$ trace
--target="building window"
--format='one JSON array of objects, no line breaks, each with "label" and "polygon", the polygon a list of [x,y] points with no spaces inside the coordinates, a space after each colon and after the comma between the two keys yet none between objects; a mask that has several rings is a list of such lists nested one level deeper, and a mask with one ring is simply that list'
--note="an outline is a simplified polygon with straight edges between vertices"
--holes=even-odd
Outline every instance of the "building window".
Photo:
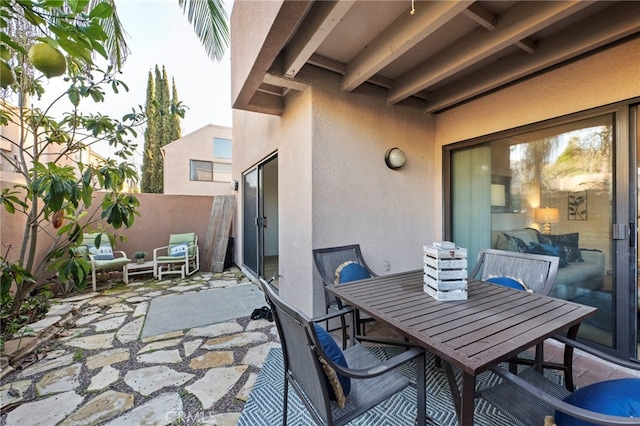
[{"label": "building window", "polygon": [[219,182],[231,182],[232,165],[228,163],[223,163],[213,162],[213,180]]},{"label": "building window", "polygon": [[195,181],[213,181],[213,163],[209,161],[190,160],[190,180]]},{"label": "building window", "polygon": [[214,138],[214,154],[213,152],[215,158],[227,159],[232,160],[232,141],[228,139],[218,138]]},{"label": "building window", "polygon": [[231,182],[231,170],[232,172],[231,164],[227,163],[195,160],[190,160],[190,180],[195,181],[205,181],[209,182],[213,181],[218,182]]}]

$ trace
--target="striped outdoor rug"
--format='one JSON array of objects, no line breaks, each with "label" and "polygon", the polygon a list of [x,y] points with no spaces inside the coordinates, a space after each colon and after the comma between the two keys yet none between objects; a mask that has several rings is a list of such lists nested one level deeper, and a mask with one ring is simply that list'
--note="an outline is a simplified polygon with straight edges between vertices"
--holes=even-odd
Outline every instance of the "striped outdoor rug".
[{"label": "striped outdoor rug", "polygon": [[[256,381],[252,391],[239,419],[238,426],[270,426],[282,424],[282,398],[284,386],[282,352],[280,348],[273,348],[269,353]],[[409,387],[353,421],[348,425],[369,426],[373,425],[404,426],[414,424],[416,391],[413,387]],[[455,415],[448,384],[445,372],[435,368],[433,355],[427,353],[427,406],[428,416],[433,420],[432,424],[445,426],[458,424]],[[482,399],[476,399],[475,424],[482,426],[511,426],[515,423]],[[295,392],[291,389],[289,396],[288,424],[310,426],[314,424]],[[499,379],[491,373],[484,373],[477,377],[477,388],[492,386]],[[394,348],[373,348],[372,352],[382,359],[386,359],[398,353],[402,349]],[[407,365],[400,371],[415,381],[415,367]],[[461,380],[458,373],[458,383]],[[555,375],[558,381],[561,377]]]}]

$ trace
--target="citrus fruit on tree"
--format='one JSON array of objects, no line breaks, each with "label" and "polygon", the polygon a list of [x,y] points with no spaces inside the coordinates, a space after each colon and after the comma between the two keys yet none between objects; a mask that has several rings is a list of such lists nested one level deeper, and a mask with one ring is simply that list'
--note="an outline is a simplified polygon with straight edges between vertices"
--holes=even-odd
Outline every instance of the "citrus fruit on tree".
[{"label": "citrus fruit on tree", "polygon": [[48,78],[63,75],[66,69],[66,60],[63,54],[58,50],[46,43],[40,43],[32,45],[28,52],[29,59],[33,66],[44,74]]},{"label": "citrus fruit on tree", "polygon": [[5,61],[0,61],[0,87],[5,88],[14,83],[15,77],[13,71]]}]

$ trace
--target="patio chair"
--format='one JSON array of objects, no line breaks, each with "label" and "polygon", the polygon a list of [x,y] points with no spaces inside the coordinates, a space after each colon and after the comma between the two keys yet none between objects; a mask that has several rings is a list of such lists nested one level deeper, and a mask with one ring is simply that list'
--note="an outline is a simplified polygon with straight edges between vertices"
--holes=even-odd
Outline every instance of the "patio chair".
[{"label": "patio chair", "polygon": [[[469,277],[522,290],[527,290],[537,294],[548,295],[553,287],[559,266],[559,257],[553,256],[515,252],[491,249],[481,249],[478,255],[477,262]],[[564,366],[558,364],[544,363],[543,343],[536,345],[535,357],[534,361],[518,357],[512,359],[510,363],[510,371],[514,373],[517,371],[517,364],[534,365],[540,373],[544,367],[564,370]]]},{"label": "patio chair", "polygon": [[[377,276],[368,266],[363,258],[359,244],[349,245],[317,249],[312,251],[316,267],[321,277],[324,286],[332,286],[337,283],[336,276],[336,272],[340,266],[348,262],[356,263],[361,268],[349,277],[344,277],[339,283],[343,283],[357,279],[373,277]],[[343,308],[343,304],[332,295],[325,291],[325,313],[328,313],[330,309],[335,309],[339,310]],[[365,335],[365,323],[374,319],[367,317],[362,318],[359,312],[356,310],[356,333]],[[345,317],[341,317],[341,322],[343,342],[343,349],[346,349],[347,335]]]},{"label": "patio chair", "polygon": [[[133,261],[127,257],[125,251],[113,251],[107,234],[102,233],[83,233],[83,245],[80,246],[80,252],[85,255],[91,266],[92,280],[92,286],[94,293],[97,289],[96,278],[96,271],[105,271],[113,269],[122,269],[124,281],[126,285],[128,281],[126,270],[126,265]],[[100,236],[100,241],[97,240]]]},{"label": "patio chair", "polygon": [[[316,423],[326,425],[344,425],[410,385],[409,379],[394,368],[411,361],[415,361],[417,382],[417,418],[419,424],[424,425],[426,420],[425,356],[422,348],[413,347],[385,361],[380,360],[361,344],[351,345],[345,352],[341,350],[328,332],[318,325],[330,318],[353,313],[351,307],[311,320],[298,310],[281,299],[270,284],[261,279],[260,284],[273,313],[283,350],[284,369],[283,426],[287,424],[289,385],[295,391]],[[393,342],[401,346],[409,346],[400,342]]]},{"label": "patio chair", "polygon": [[[557,426],[578,425],[640,425],[640,378],[620,378],[593,383],[583,387],[572,393],[562,386],[549,380],[530,367],[518,376],[499,366],[491,370],[502,378],[501,384],[480,391],[483,398],[505,414],[524,425],[539,426],[555,422]],[[622,360],[566,337],[553,337],[565,344],[565,356],[572,360],[574,347],[605,361],[640,372],[640,364]],[[555,418],[545,421],[547,415]]]},{"label": "patio chair", "polygon": [[197,241],[197,234],[193,233],[175,234],[171,234],[169,238],[169,245],[153,249],[154,277],[162,280],[162,276],[168,274],[181,274],[181,279],[199,270],[199,249]]}]

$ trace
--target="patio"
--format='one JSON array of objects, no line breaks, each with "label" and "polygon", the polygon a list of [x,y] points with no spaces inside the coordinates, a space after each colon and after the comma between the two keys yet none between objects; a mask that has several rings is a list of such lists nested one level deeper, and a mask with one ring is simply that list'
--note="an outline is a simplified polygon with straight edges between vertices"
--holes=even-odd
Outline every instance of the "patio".
[{"label": "patio", "polygon": [[[165,424],[181,420],[186,424],[210,423],[218,425],[255,424],[256,418],[269,422],[272,417],[260,417],[265,407],[275,416],[279,416],[282,380],[279,359],[279,345],[274,324],[264,319],[252,321],[245,311],[238,310],[240,317],[182,329],[139,339],[153,301],[168,295],[193,295],[205,291],[235,291],[243,286],[253,286],[235,267],[222,274],[198,273],[190,278],[159,281],[141,278],[124,286],[114,280],[110,288],[59,300],[39,326],[32,327],[44,342],[33,353],[23,358],[22,367],[12,371],[3,367],[1,423],[6,425],[25,424]],[[456,425],[444,372],[432,370],[428,385],[428,413],[441,425]],[[581,356],[576,363],[576,382],[579,387],[604,378],[629,377],[628,373]],[[412,395],[404,395],[378,414],[399,424],[414,407],[406,406]],[[489,407],[478,403],[477,424],[508,425],[510,421]],[[387,329],[375,323],[366,328],[371,336],[394,337]],[[547,359],[561,359],[561,349],[547,343]],[[23,337],[22,346],[29,346],[30,337]],[[378,355],[382,357],[389,355],[382,351]],[[254,385],[257,391],[249,397]],[[302,414],[301,423],[307,424]],[[263,369],[266,358],[269,364]]]},{"label": "patio", "polygon": [[[8,425],[23,424],[166,424],[183,420],[184,424],[207,423],[219,425],[235,425],[241,410],[269,350],[278,346],[274,324],[263,319],[252,321],[244,308],[236,310],[238,317],[220,321],[212,320],[207,324],[140,338],[154,300],[212,292],[237,293],[237,289],[253,285],[235,267],[220,274],[198,273],[183,280],[179,279],[159,281],[142,277],[132,281],[126,287],[116,279],[108,289],[58,300],[44,320],[31,326],[38,337],[24,337],[21,342],[23,349],[38,339],[42,341],[32,353],[22,358],[22,366],[14,371],[4,366],[1,389],[2,413],[0,423]],[[199,311],[205,315],[214,317],[210,311]]]}]

